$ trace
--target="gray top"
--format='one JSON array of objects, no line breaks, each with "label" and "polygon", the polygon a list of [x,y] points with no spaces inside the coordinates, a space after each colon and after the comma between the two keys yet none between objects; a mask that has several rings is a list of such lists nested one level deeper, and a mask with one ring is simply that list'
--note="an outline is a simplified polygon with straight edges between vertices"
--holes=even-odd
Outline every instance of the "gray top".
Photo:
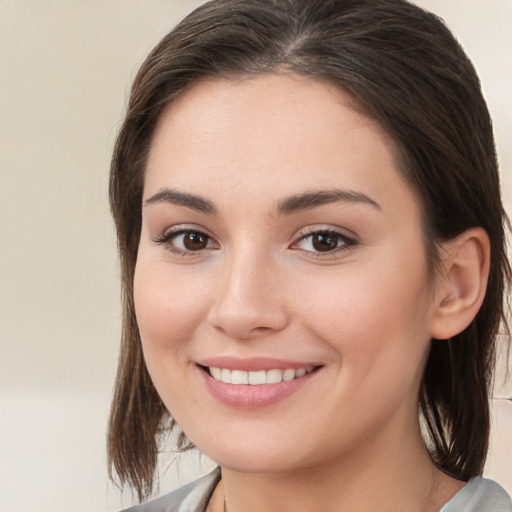
[{"label": "gray top", "polygon": [[[202,477],[170,493],[143,504],[132,507],[122,512],[205,512],[208,503],[221,477],[220,467]],[[492,480],[476,477],[470,480],[448,503],[444,505],[440,512],[512,512],[512,506],[510,498],[504,489]]]},{"label": "gray top", "polygon": [[200,478],[193,481],[179,488],[172,492],[148,502],[125,509],[123,512],[205,512],[209,501],[221,477],[221,471],[219,466],[216,469]]},{"label": "gray top", "polygon": [[492,480],[476,477],[470,480],[448,503],[444,505],[440,512],[512,512],[512,507],[511,499],[505,490],[498,484]]}]

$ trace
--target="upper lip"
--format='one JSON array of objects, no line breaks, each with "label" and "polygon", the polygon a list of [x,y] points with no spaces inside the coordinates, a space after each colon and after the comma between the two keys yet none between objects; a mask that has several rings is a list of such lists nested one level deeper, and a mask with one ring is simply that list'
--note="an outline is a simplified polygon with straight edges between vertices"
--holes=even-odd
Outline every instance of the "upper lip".
[{"label": "upper lip", "polygon": [[277,369],[304,369],[313,368],[322,365],[316,362],[303,362],[287,360],[269,357],[260,357],[242,358],[230,356],[218,356],[207,358],[196,361],[197,365],[220,368],[232,370],[255,371]]}]

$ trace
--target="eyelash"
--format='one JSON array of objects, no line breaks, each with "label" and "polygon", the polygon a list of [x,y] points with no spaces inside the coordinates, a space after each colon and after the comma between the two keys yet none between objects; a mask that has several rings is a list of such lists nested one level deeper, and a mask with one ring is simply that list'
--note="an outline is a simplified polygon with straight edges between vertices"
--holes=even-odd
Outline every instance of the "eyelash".
[{"label": "eyelash", "polygon": [[200,253],[208,248],[193,250],[180,249],[174,246],[173,243],[180,235],[197,235],[206,238],[208,245],[213,239],[206,233],[198,229],[186,228],[182,228],[178,226],[171,231],[165,232],[151,239],[153,242],[163,246],[172,253],[184,256],[192,256]]},{"label": "eyelash", "polygon": [[[332,229],[308,229],[299,234],[299,238],[289,247],[294,250],[301,250],[307,253],[310,257],[319,258],[332,256],[333,254],[349,250],[359,244],[356,240]],[[173,243],[178,237],[187,234],[195,236],[205,237],[207,246],[211,242],[219,245],[206,233],[198,229],[178,227],[169,232],[165,232],[153,238],[152,241],[157,244],[165,246],[166,249],[172,253],[184,256],[192,256],[200,254],[205,250],[211,250],[211,247],[205,247],[201,249],[195,250],[177,248]],[[324,251],[318,251],[302,249],[296,246],[314,235],[323,237],[327,239],[335,239],[337,246],[332,249]],[[312,240],[311,244],[315,244]]]},{"label": "eyelash", "polygon": [[[302,242],[314,236],[321,236],[327,238],[333,238],[337,241],[337,245],[334,249],[325,251],[314,251],[303,249],[302,250],[308,253],[312,257],[319,258],[332,256],[335,253],[347,251],[355,247],[358,243],[355,239],[347,236],[335,230],[329,229],[308,229],[300,233],[298,240],[292,244],[292,248]],[[312,240],[311,244],[315,243]]]}]

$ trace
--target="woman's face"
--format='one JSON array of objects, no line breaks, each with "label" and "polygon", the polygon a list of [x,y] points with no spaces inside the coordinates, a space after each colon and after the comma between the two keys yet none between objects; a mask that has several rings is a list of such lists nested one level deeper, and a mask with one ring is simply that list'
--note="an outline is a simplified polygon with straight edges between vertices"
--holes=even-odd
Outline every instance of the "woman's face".
[{"label": "woman's face", "polygon": [[424,248],[421,218],[416,198],[397,170],[393,144],[377,124],[352,108],[350,98],[332,86],[301,77],[269,75],[240,81],[204,81],[191,89],[164,111],[152,145],[144,186],[143,224],[135,276],[135,304],[146,363],[154,383],[167,408],[193,443],[221,466],[244,471],[283,471],[338,460],[384,441],[390,446],[418,432],[418,392],[429,347],[433,294]]}]

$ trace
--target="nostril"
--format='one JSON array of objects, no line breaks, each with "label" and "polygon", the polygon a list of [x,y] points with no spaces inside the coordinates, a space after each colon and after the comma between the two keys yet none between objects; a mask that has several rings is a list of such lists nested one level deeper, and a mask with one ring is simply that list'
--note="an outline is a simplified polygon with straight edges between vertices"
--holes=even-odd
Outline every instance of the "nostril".
[{"label": "nostril", "polygon": [[214,327],[217,332],[241,340],[248,340],[252,338],[262,337],[281,330],[286,327],[288,320],[287,314],[283,305],[276,300],[275,305],[266,301],[260,301],[242,300],[235,294],[231,294],[216,301],[208,314],[208,322],[210,326]]},{"label": "nostril", "polygon": [[271,328],[267,327],[256,327],[252,329],[251,332],[258,333],[262,333],[262,334],[267,332],[271,330]]}]

